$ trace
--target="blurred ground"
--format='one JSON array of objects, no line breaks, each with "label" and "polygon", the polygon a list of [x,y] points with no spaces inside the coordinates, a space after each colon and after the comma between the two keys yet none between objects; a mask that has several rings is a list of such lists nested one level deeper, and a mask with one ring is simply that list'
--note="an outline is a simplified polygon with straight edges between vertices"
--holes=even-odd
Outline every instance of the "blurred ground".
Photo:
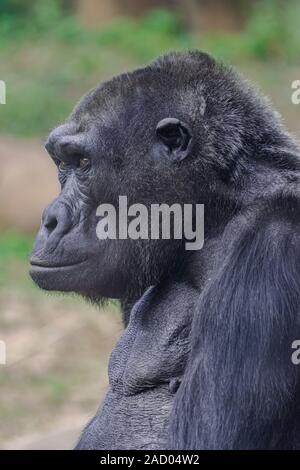
[{"label": "blurred ground", "polygon": [[[72,448],[81,430],[95,412],[106,390],[107,378],[107,362],[109,354],[121,330],[121,324],[117,307],[111,305],[98,311],[77,298],[45,297],[44,293],[37,292],[26,287],[17,291],[8,289],[0,291],[0,325],[1,339],[6,342],[7,354],[7,364],[0,366],[1,399],[0,406],[0,448],[6,449],[27,448]],[[26,268],[19,265],[14,268],[21,270]]]},{"label": "blurred ground", "polygon": [[22,140],[11,137],[6,137],[0,136],[0,159],[1,163],[0,184],[0,227],[16,227],[20,232],[31,233],[37,230],[43,208],[58,194],[59,187],[56,178],[56,168],[46,156],[42,143],[37,140]]}]

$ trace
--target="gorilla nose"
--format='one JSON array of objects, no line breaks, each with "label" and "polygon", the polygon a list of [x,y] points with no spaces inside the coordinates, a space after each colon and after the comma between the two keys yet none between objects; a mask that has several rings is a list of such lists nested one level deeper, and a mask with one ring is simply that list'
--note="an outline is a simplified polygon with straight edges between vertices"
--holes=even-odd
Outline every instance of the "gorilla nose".
[{"label": "gorilla nose", "polygon": [[44,211],[42,219],[42,226],[45,230],[48,237],[55,234],[62,236],[69,231],[72,225],[72,221],[69,212],[65,206],[65,205],[59,202],[54,202]]},{"label": "gorilla nose", "polygon": [[58,224],[58,221],[56,216],[51,214],[51,215],[48,216],[44,223],[44,227],[47,229],[49,234],[54,231]]}]

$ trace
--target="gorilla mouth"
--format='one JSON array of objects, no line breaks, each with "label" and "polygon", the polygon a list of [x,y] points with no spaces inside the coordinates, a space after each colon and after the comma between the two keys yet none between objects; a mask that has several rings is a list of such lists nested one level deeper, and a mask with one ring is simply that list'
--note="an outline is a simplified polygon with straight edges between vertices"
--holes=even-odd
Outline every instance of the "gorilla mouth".
[{"label": "gorilla mouth", "polygon": [[53,269],[66,268],[76,266],[81,264],[85,262],[87,258],[82,259],[72,262],[64,262],[66,263],[58,262],[56,263],[50,262],[46,260],[41,260],[37,258],[32,257],[30,260],[30,264],[32,268],[45,269]]},{"label": "gorilla mouth", "polygon": [[87,260],[87,258],[79,260],[79,259],[66,262],[64,260],[48,262],[50,261],[33,257],[30,260],[30,265],[29,274],[33,281],[41,288],[50,291],[73,292],[79,292],[84,280],[85,267]]}]

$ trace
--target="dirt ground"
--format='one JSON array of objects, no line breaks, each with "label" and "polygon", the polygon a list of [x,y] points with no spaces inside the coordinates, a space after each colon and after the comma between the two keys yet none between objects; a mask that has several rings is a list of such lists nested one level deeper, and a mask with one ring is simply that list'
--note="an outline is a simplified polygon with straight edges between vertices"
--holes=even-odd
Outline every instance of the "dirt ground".
[{"label": "dirt ground", "polygon": [[6,365],[0,365],[1,398],[0,403],[0,449],[71,449],[78,438],[80,431],[93,415],[104,395],[107,385],[107,364],[110,352],[122,329],[118,307],[111,304],[101,309],[89,305],[80,299],[46,294],[38,291],[32,286],[17,290],[8,288],[0,292],[0,338],[6,343],[7,359]]},{"label": "dirt ground", "polygon": [[107,363],[110,352],[121,330],[120,324],[116,310],[111,307],[104,311],[100,311],[79,301],[65,300],[55,297],[44,300],[41,295],[35,295],[6,293],[4,298],[0,298],[1,316],[0,320],[1,338],[6,342],[7,356],[7,364],[0,368],[1,395],[0,414],[0,448],[71,448],[81,429],[92,416],[104,395],[107,384]]},{"label": "dirt ground", "polygon": [[31,141],[9,137],[0,136],[0,160],[1,164],[0,181],[0,228],[15,228],[22,232],[33,233],[37,230],[43,208],[58,194],[59,189],[55,165],[51,161],[43,147],[43,142],[37,140]]}]

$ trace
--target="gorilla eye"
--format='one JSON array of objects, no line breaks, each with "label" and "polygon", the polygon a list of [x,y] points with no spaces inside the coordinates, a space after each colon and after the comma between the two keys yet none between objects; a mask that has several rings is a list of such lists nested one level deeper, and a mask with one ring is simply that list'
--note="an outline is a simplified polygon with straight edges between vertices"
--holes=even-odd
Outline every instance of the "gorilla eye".
[{"label": "gorilla eye", "polygon": [[60,161],[58,166],[61,171],[63,171],[67,169],[68,169],[68,164],[62,161]]},{"label": "gorilla eye", "polygon": [[90,160],[87,158],[82,158],[79,160],[79,164],[78,167],[81,168],[85,168],[89,166],[90,164]]}]

